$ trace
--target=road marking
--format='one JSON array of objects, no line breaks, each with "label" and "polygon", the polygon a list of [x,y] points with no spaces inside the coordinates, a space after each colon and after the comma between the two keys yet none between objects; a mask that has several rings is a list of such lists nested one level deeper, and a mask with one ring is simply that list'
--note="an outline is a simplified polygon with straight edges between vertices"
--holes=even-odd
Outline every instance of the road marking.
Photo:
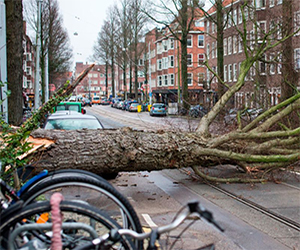
[{"label": "road marking", "polygon": [[157,226],[153,221],[149,215],[150,214],[142,214],[142,216],[146,222],[150,227],[157,227]]}]

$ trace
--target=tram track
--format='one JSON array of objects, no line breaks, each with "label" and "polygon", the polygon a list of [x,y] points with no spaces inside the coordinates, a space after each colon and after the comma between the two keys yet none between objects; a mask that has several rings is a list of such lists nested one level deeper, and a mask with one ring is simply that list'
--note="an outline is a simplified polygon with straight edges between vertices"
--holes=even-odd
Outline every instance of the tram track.
[{"label": "tram track", "polygon": [[[209,183],[205,183],[209,186],[214,189],[243,204],[262,213],[267,216],[295,230],[300,232],[300,225],[298,222],[294,221],[291,219],[277,213],[259,204],[234,193],[223,188],[216,184]],[[190,176],[195,179],[199,180],[203,180],[200,177],[193,173],[185,169],[180,169],[180,171]],[[292,188],[299,190],[299,188],[295,186],[285,183],[281,184],[286,185]]]}]

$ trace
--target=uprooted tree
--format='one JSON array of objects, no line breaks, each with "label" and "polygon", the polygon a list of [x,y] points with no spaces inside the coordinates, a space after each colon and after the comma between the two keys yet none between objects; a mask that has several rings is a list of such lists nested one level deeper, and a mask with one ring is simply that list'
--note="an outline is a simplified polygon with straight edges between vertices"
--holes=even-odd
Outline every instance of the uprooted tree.
[{"label": "uprooted tree", "polygon": [[[111,173],[117,173],[123,171],[148,171],[172,168],[192,167],[196,174],[209,181],[230,182],[262,181],[267,177],[266,173],[298,164],[300,159],[300,127],[299,123],[300,93],[296,91],[296,94],[271,108],[246,125],[237,117],[238,125],[237,129],[222,135],[215,135],[210,132],[210,127],[231,97],[244,86],[246,76],[253,65],[262,58],[267,51],[277,47],[294,34],[292,33],[278,41],[269,39],[271,35],[265,34],[263,40],[253,49],[248,46],[247,36],[241,32],[245,54],[245,59],[242,63],[237,82],[231,86],[227,86],[220,77],[218,78],[228,89],[206,116],[201,119],[195,132],[180,133],[171,131],[162,131],[152,132],[134,131],[128,128],[113,130],[53,131],[37,129],[30,134],[35,138],[45,138],[51,141],[49,145],[27,155],[28,161],[34,165],[38,171],[45,168],[51,170],[65,168],[76,168],[85,169],[98,174]],[[36,128],[36,120],[40,119],[53,106],[57,104],[61,97],[70,93],[93,66],[92,64],[84,73],[69,86],[64,86],[68,91],[62,90],[33,116],[32,120],[27,122],[15,132],[20,134],[19,141],[25,141],[25,134]],[[237,175],[224,178],[211,176],[206,173],[206,169],[224,164],[231,164],[237,166]],[[8,153],[15,149],[12,141],[7,140],[6,148]],[[290,127],[286,121],[293,117]],[[211,72],[216,73],[207,65]]]}]

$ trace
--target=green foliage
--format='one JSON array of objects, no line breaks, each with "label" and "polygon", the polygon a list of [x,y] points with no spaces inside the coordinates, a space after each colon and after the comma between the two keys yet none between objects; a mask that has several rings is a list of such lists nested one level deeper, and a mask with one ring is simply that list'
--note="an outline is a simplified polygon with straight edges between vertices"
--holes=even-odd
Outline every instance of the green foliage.
[{"label": "green foliage", "polygon": [[[32,115],[28,120],[23,123],[21,127],[17,128],[17,129],[12,127],[4,121],[0,113],[0,146],[1,172],[1,176],[6,175],[12,173],[16,168],[24,166],[28,161],[25,159],[20,159],[20,156],[28,152],[32,147],[32,146],[27,140],[31,132],[39,127],[40,123],[44,120],[47,114],[60,102],[68,95],[66,90],[68,89],[69,85],[69,81],[67,81],[57,92],[51,99],[36,111]],[[10,166],[9,170],[5,172],[6,166]],[[3,86],[3,83],[0,85]]]}]

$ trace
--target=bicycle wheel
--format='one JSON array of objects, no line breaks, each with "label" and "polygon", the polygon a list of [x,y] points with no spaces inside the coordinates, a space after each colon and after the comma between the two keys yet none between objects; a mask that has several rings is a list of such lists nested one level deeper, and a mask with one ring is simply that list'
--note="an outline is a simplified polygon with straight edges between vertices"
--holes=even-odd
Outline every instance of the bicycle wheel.
[{"label": "bicycle wheel", "polygon": [[[33,188],[37,185],[47,181],[51,179],[62,177],[72,176],[77,177],[75,176],[90,178],[101,181],[105,182],[109,185],[111,185],[108,181],[101,177],[91,172],[79,169],[65,169],[57,170],[49,172],[45,170],[40,173],[36,175],[32,176],[32,173],[34,168],[29,165],[25,167],[27,173],[25,175],[30,177],[30,180],[27,176],[27,182],[24,185],[19,191],[18,194],[21,195],[26,192]],[[20,173],[21,177],[24,171],[22,170],[24,169],[20,169]],[[37,177],[36,179],[37,175],[41,175],[38,178]]]},{"label": "bicycle wheel", "polygon": [[[0,238],[1,246],[5,249],[18,249],[38,245],[38,248],[27,248],[30,249],[48,249],[51,244],[51,233],[52,229],[49,221],[51,221],[51,208],[50,203],[46,201],[47,202],[37,202],[23,207],[16,212],[12,212],[8,209],[1,215]],[[91,241],[98,235],[102,235],[108,233],[112,228],[120,229],[120,226],[104,212],[92,206],[78,202],[62,201],[60,205],[60,209],[63,215],[63,229],[61,235],[62,237],[63,249],[71,249]],[[115,244],[112,242],[107,242],[107,244],[111,244],[109,248],[99,248],[102,249],[134,249],[134,246],[129,238],[123,237],[120,242]],[[43,215],[47,215],[45,220],[41,221]]]},{"label": "bicycle wheel", "polygon": [[26,205],[34,201],[43,200],[49,200],[51,196],[54,192],[59,192],[63,195],[65,200],[80,200],[85,202],[106,212],[124,228],[129,228],[142,233],[142,228],[138,217],[134,209],[126,198],[113,187],[105,182],[89,178],[77,176],[69,176],[67,177],[63,176],[61,177],[47,180],[37,185],[20,196],[24,203]]}]

